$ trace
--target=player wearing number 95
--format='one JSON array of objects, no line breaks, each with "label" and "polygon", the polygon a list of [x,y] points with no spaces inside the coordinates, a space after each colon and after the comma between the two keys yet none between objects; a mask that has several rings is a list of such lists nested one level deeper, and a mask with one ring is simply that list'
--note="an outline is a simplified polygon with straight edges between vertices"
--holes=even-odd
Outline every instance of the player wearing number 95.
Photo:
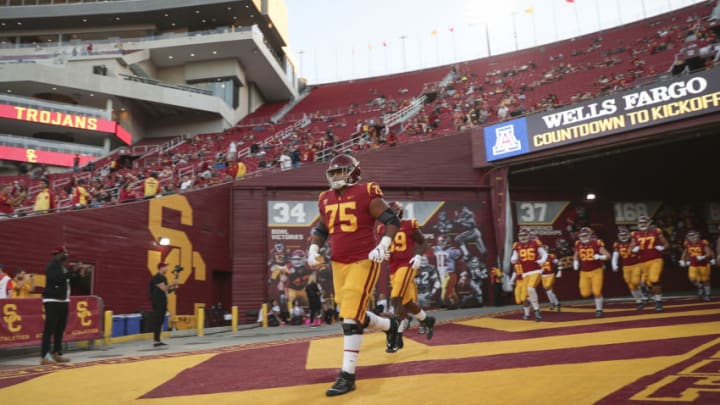
[{"label": "player wearing number 95", "polygon": [[[386,340],[395,342],[399,325],[397,318],[384,318],[367,311],[368,304],[380,273],[380,265],[388,256],[391,243],[399,228],[400,222],[397,216],[384,200],[380,187],[374,183],[361,183],[359,162],[351,156],[342,153],[331,160],[326,175],[330,188],[319,195],[319,219],[313,231],[307,257],[309,265],[315,267],[319,262],[319,249],[329,237],[332,247],[331,256],[334,288],[344,335],[342,368],[336,382],[325,392],[329,396],[342,395],[355,389],[355,368],[362,341],[363,330],[367,327],[384,330],[388,335]],[[385,232],[377,246],[375,246],[374,224],[377,219],[384,224]]]}]

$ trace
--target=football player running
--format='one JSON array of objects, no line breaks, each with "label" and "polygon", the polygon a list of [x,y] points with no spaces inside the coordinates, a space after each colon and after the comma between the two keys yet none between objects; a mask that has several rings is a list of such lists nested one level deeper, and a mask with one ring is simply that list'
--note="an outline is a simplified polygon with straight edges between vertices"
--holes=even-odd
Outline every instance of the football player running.
[{"label": "football player running", "polygon": [[555,271],[558,267],[559,261],[554,253],[550,253],[547,244],[545,248],[548,252],[548,259],[543,263],[541,277],[543,287],[550,302],[550,310],[553,311],[561,312],[561,305],[554,291],[554,287],[555,279],[562,277],[562,271],[559,269]]},{"label": "football player running", "polygon": [[602,240],[598,239],[593,239],[593,231],[587,227],[582,227],[578,234],[578,239],[575,244],[575,253],[573,259],[573,269],[581,271],[579,279],[579,285],[580,295],[584,298],[589,298],[592,294],[595,304],[595,317],[599,318],[603,316],[603,301],[602,292],[604,277],[604,266],[603,262],[609,259],[609,253],[606,249]]},{"label": "football player running", "polygon": [[630,292],[636,303],[638,310],[642,309],[645,305],[643,302],[644,296],[641,290],[641,273],[638,265],[639,259],[636,253],[631,251],[631,244],[630,231],[625,227],[620,227],[618,231],[618,239],[613,245],[613,252],[611,262],[613,271],[617,272],[622,265],[623,278]]},{"label": "football player running", "polygon": [[[318,203],[320,216],[313,230],[307,256],[308,265],[313,266],[319,265],[320,247],[329,239],[332,244],[331,258],[333,277],[333,284],[344,336],[342,368],[336,381],[326,392],[327,397],[345,394],[355,389],[355,370],[365,328],[381,329],[387,333],[387,340],[395,340],[399,325],[397,318],[385,318],[366,311],[380,272],[380,265],[388,256],[391,243],[401,224],[397,216],[384,200],[382,191],[376,183],[361,183],[359,163],[354,157],[341,153],[331,160],[325,175],[331,188],[319,194]],[[374,223],[377,219],[385,225],[385,233],[375,247]]]},{"label": "football player running", "polygon": [[[410,313],[420,321],[421,326],[425,328],[427,340],[432,339],[434,331],[435,318],[427,315],[417,302],[417,287],[415,283],[415,273],[420,268],[426,247],[426,242],[423,233],[415,219],[403,219],[403,208],[400,202],[394,201],[388,204],[400,220],[400,226],[390,247],[389,268],[391,288],[391,304],[397,317],[401,320],[395,340],[388,339],[386,343],[386,352],[393,353],[400,349],[404,346],[402,333],[408,327],[407,314]],[[385,225],[381,223],[378,227],[378,234],[385,235]]]},{"label": "football player running", "polygon": [[[654,295],[655,305],[656,312],[663,312],[661,276],[663,271],[663,252],[668,248],[669,243],[659,228],[651,227],[651,221],[649,217],[645,216],[639,216],[637,226],[639,230],[631,232],[631,251],[638,254],[639,260],[638,264],[641,274],[641,280],[644,280]],[[647,301],[643,301],[643,305],[638,309],[641,309]]]},{"label": "football player running", "polygon": [[512,250],[511,263],[522,266],[522,280],[525,284],[527,289],[527,297],[534,311],[536,321],[541,321],[542,317],[540,312],[538,295],[536,290],[541,278],[542,268],[548,257],[548,253],[543,246],[542,242],[537,238],[532,236],[529,228],[521,228],[518,233],[518,241],[513,244]]},{"label": "football player running", "polygon": [[692,230],[687,233],[683,253],[679,264],[683,267],[688,266],[688,276],[689,280],[698,290],[698,297],[706,301],[710,301],[710,293],[711,289],[710,278],[710,268],[714,261],[714,255],[707,240],[701,238],[699,232]]}]

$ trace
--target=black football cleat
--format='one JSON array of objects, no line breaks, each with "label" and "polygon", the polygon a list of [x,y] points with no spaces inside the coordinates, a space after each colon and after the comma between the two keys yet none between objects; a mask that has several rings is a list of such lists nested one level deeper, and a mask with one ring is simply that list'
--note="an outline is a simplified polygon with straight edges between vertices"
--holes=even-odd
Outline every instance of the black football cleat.
[{"label": "black football cleat", "polygon": [[428,340],[431,340],[434,334],[434,326],[436,322],[436,319],[432,316],[427,316],[421,323],[424,327],[426,331],[426,335]]},{"label": "black football cleat", "polygon": [[543,319],[542,318],[540,310],[535,310],[535,321],[539,322]]},{"label": "black football cleat", "polygon": [[556,310],[557,312],[561,312],[561,305],[559,302],[556,306]]},{"label": "black football cleat", "polygon": [[596,310],[595,313],[595,318],[602,318],[604,315],[602,310]]},{"label": "black football cleat", "polygon": [[643,300],[639,303],[637,303],[636,309],[639,311],[643,310],[646,305],[647,305],[647,301],[645,300]]},{"label": "black football cleat", "polygon": [[395,316],[393,316],[389,318],[390,320],[390,327],[386,332],[385,330],[386,336],[386,352],[390,353],[394,352],[393,348],[396,346],[399,324],[400,320]]},{"label": "black football cleat", "polygon": [[663,312],[663,306],[662,301],[656,301],[655,304],[655,312]]},{"label": "black football cleat", "polygon": [[355,374],[348,373],[343,371],[342,370],[336,381],[326,392],[326,396],[336,396],[345,394],[355,390]]}]

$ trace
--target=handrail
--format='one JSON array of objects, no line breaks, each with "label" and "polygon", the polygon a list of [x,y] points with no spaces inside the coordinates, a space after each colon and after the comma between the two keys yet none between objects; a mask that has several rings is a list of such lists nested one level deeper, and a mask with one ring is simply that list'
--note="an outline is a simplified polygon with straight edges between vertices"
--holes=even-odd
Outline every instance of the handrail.
[{"label": "handrail", "polygon": [[156,79],[146,78],[134,75],[118,74],[118,76],[123,77],[127,80],[165,87],[186,91],[198,93],[208,95],[213,95],[213,92],[208,90],[186,85],[182,85],[168,82],[161,81]]}]

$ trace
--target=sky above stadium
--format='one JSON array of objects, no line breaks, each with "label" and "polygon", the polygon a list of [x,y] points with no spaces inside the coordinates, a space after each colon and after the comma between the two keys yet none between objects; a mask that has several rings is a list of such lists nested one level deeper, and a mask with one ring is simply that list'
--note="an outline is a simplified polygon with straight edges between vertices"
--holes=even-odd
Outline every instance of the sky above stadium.
[{"label": "sky above stadium", "polygon": [[289,16],[289,42],[295,57],[300,77],[306,77],[310,85],[408,71],[494,55],[570,38],[627,23],[691,5],[702,0],[409,0],[286,0]]}]

